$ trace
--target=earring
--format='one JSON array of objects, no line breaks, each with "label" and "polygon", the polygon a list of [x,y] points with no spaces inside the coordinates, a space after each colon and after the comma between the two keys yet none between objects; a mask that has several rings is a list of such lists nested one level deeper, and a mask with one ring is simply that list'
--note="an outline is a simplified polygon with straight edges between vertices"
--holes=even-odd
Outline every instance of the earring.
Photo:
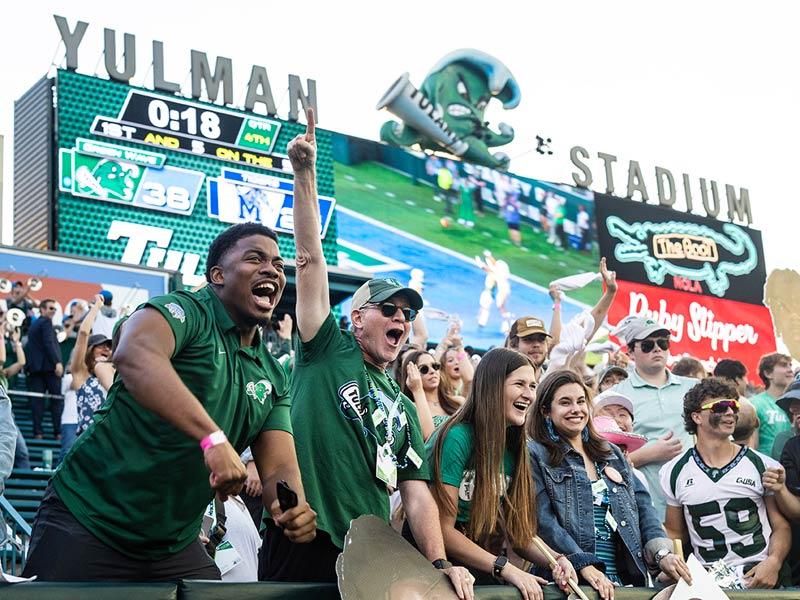
[{"label": "earring", "polygon": [[588,424],[582,431],[581,435],[583,443],[584,442],[588,442],[589,440],[589,431]]},{"label": "earring", "polygon": [[560,437],[555,430],[551,417],[545,417],[545,424],[548,431],[548,435],[551,440],[556,443],[560,441]]}]

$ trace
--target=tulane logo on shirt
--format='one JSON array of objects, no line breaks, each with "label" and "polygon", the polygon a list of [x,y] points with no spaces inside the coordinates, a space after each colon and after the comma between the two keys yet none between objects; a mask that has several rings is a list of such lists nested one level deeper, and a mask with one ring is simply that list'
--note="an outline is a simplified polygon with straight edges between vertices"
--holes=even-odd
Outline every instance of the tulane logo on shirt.
[{"label": "tulane logo on shirt", "polygon": [[353,380],[342,385],[338,390],[338,394],[340,402],[340,410],[348,420],[361,420],[366,414],[366,407],[362,404],[360,392],[357,381]]},{"label": "tulane logo on shirt", "polygon": [[262,380],[255,382],[248,382],[246,385],[246,394],[250,397],[258,401],[263,405],[266,399],[272,393],[272,384],[267,380]]},{"label": "tulane logo on shirt", "polygon": [[172,302],[165,304],[165,306],[173,317],[178,320],[182,323],[184,323],[186,319],[185,311],[183,309],[179,304]]}]

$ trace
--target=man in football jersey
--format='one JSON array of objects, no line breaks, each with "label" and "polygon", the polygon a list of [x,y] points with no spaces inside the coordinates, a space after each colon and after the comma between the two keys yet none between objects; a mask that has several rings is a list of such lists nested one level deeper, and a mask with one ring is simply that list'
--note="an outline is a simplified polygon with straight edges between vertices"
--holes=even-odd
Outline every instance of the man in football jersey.
[{"label": "man in football jersey", "polygon": [[739,446],[730,440],[738,418],[738,392],[732,384],[717,378],[708,378],[699,383],[685,395],[683,415],[686,431],[696,436],[696,445],[665,464],[660,471],[660,480],[667,504],[665,527],[669,537],[689,540],[695,555],[705,567],[721,559],[732,569],[749,588],[774,588],[779,581],[779,573],[790,546],[789,524],[779,511],[774,496],[762,485],[762,475],[767,468],[778,466],[775,460],[745,446]]}]

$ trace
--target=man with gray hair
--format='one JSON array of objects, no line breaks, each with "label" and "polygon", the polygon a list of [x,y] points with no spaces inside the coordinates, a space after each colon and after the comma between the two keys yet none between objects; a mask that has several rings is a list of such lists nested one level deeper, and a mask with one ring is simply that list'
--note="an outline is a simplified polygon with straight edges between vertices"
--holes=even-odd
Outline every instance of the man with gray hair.
[{"label": "man with gray hair", "polygon": [[420,294],[392,279],[372,279],[360,287],[353,297],[350,316],[353,332],[341,331],[330,307],[327,266],[320,238],[320,218],[316,185],[316,148],[313,111],[309,109],[307,132],[291,141],[287,150],[294,172],[294,216],[297,274],[296,318],[299,338],[292,377],[292,423],[306,499],[317,512],[317,538],[308,544],[294,544],[268,521],[263,545],[259,579],[286,581],[337,581],[336,562],[352,519],[369,513],[389,522],[389,494],[399,489],[411,528],[423,555],[449,577],[459,598],[472,598],[474,577],[464,568],[452,566],[446,559],[437,506],[427,485],[432,475],[425,459],[424,442],[415,407],[385,370],[396,359],[423,304]]}]

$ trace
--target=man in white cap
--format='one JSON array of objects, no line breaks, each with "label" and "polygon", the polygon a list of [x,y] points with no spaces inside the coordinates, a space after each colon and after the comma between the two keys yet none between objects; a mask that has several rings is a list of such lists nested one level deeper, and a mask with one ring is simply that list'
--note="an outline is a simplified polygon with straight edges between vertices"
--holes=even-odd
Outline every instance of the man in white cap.
[{"label": "man in white cap", "polygon": [[[635,432],[648,438],[651,442],[630,455],[633,464],[643,472],[652,490],[660,490],[659,475],[660,467],[692,444],[691,436],[684,430],[682,413],[684,396],[698,381],[694,379],[674,375],[667,369],[670,341],[670,330],[647,317],[629,316],[621,321],[613,333],[627,344],[629,353],[635,364],[628,378],[611,389],[628,397],[631,401],[637,418],[633,426]],[[655,494],[652,499],[657,515],[663,520],[667,508],[662,494]]]}]

